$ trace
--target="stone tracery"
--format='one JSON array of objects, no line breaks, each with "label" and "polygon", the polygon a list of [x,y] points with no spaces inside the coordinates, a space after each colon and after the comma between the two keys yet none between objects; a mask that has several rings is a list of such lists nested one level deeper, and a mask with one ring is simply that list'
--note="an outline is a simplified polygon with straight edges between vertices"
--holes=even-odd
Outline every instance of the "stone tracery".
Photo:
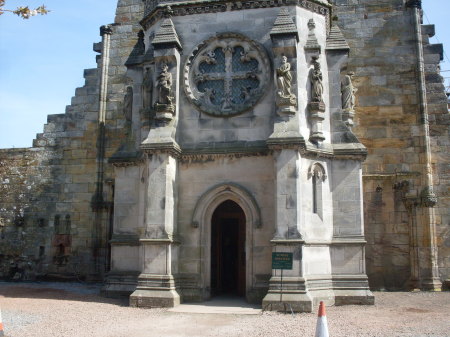
[{"label": "stone tracery", "polygon": [[267,56],[259,45],[243,36],[235,34],[220,34],[202,43],[189,58],[185,70],[185,88],[187,95],[196,106],[206,113],[217,116],[230,116],[239,114],[244,112],[253,106],[263,94],[268,82],[268,70],[270,66]]}]

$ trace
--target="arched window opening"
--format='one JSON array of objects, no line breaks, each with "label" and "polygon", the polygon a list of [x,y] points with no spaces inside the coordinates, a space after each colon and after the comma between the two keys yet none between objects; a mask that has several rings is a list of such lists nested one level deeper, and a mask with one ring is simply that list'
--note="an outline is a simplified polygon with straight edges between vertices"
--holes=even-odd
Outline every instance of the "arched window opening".
[{"label": "arched window opening", "polygon": [[314,174],[312,178],[313,202],[313,213],[318,215],[322,220],[323,218],[323,213],[322,192],[322,179],[316,174]]},{"label": "arched window opening", "polygon": [[325,170],[323,166],[318,163],[314,163],[310,168],[308,174],[311,178],[312,184],[312,213],[318,215],[323,220],[323,182],[326,178]]}]

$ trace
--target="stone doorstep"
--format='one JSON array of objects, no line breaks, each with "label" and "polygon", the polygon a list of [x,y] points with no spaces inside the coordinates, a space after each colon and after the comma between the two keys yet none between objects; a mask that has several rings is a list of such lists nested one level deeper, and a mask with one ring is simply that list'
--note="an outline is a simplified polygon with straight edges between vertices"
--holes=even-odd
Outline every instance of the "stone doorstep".
[{"label": "stone doorstep", "polygon": [[244,298],[237,297],[219,296],[220,297],[215,297],[210,300],[201,303],[197,303],[181,304],[175,307],[168,310],[169,312],[182,313],[212,314],[228,314],[251,315],[256,315],[261,314],[261,305],[253,305],[246,302]]}]

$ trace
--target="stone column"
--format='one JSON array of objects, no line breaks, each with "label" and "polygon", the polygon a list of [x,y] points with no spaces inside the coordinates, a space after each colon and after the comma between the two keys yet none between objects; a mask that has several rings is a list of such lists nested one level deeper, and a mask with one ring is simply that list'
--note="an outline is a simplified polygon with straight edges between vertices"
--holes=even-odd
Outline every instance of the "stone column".
[{"label": "stone column", "polygon": [[145,227],[145,232],[140,239],[140,260],[142,271],[138,278],[138,286],[130,298],[130,305],[140,307],[172,307],[180,304],[180,297],[177,291],[174,276],[177,272],[178,250],[178,243],[175,238],[177,217],[176,210],[176,189],[177,161],[174,155],[170,153],[151,154],[147,162],[148,174],[148,181],[146,194]]},{"label": "stone column", "polygon": [[268,294],[263,298],[263,307],[272,310],[282,310],[284,307],[280,301],[280,297],[283,302],[291,304],[294,311],[311,312],[313,304],[311,296],[307,291],[302,268],[302,250],[304,242],[299,231],[301,212],[301,186],[299,170],[299,165],[300,155],[297,149],[284,148],[275,152],[276,188],[275,198],[276,214],[275,234],[273,239],[271,240],[273,252],[288,252],[293,253],[293,270],[283,270],[283,282],[281,285],[281,274],[280,270],[272,270],[272,275],[270,279]]},{"label": "stone column", "polygon": [[[299,148],[306,143],[299,130],[297,99],[298,95],[296,65],[297,67],[297,56],[298,30],[287,9],[282,7],[270,33],[273,47],[276,90],[277,116],[274,123],[274,131],[267,141],[268,145],[274,152],[276,182],[274,199],[276,216],[275,232],[274,237],[271,241],[273,252],[293,252],[293,270],[284,270],[283,275],[283,285],[281,285],[280,270],[272,270],[268,293],[263,300],[263,307],[272,310],[282,309],[280,298],[281,290],[283,294],[282,301],[290,303],[295,311],[312,311],[312,301],[306,290],[305,281],[302,275],[302,247],[303,241],[299,232],[300,212],[301,202],[299,164],[300,155]],[[288,63],[289,74],[288,78],[289,90],[285,90],[285,78],[279,78]],[[291,94],[291,99],[286,99],[287,94]]]},{"label": "stone column", "polygon": [[437,198],[433,190],[433,177],[431,161],[431,149],[429,123],[425,73],[424,66],[423,44],[421,28],[421,0],[410,0],[406,3],[406,7],[411,11],[411,15],[416,41],[417,73],[418,81],[417,86],[418,92],[422,142],[423,146],[420,153],[422,166],[422,190],[419,197],[419,203],[421,207],[417,209],[417,228],[418,234],[421,238],[419,248],[419,260],[420,266],[419,272],[421,289],[434,291],[441,290],[442,284],[439,276],[438,261],[438,250],[436,234],[436,217],[434,207],[437,202]]},{"label": "stone column", "polygon": [[148,136],[141,145],[141,150],[148,154],[147,166],[148,170],[148,181],[146,194],[145,215],[145,232],[140,239],[140,257],[142,272],[138,278],[138,285],[135,291],[130,297],[130,305],[140,307],[172,307],[180,304],[180,297],[176,289],[176,281],[178,254],[178,243],[176,239],[177,227],[177,172],[178,164],[177,160],[180,150],[176,140],[176,133],[179,97],[180,57],[181,46],[174,25],[170,18],[170,8],[167,9],[166,16],[152,43],[154,47],[155,81],[156,101],[154,107],[156,113],[154,122]]}]

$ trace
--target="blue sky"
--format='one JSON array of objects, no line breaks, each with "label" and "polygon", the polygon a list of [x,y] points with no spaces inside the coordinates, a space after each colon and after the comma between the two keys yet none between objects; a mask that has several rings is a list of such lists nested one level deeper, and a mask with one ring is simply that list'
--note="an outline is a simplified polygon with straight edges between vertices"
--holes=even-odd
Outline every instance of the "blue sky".
[{"label": "blue sky", "polygon": [[[95,58],[96,54],[92,50],[92,43],[100,41],[99,29],[101,25],[113,22],[117,0],[7,0],[7,8],[16,5],[28,5],[34,8],[44,3],[52,12],[46,16],[34,17],[28,20],[23,20],[16,16],[6,13],[0,17],[0,148],[23,147],[30,147],[36,134],[42,132],[48,114],[64,113],[66,108],[75,92],[75,88],[84,86],[83,69],[96,67]],[[448,12],[443,6],[444,0],[423,0],[425,14],[424,23],[430,22],[436,25],[436,37],[431,41],[443,43],[448,57],[442,62],[442,69],[449,71],[441,73],[446,78],[446,85],[450,87],[450,26]]]}]

